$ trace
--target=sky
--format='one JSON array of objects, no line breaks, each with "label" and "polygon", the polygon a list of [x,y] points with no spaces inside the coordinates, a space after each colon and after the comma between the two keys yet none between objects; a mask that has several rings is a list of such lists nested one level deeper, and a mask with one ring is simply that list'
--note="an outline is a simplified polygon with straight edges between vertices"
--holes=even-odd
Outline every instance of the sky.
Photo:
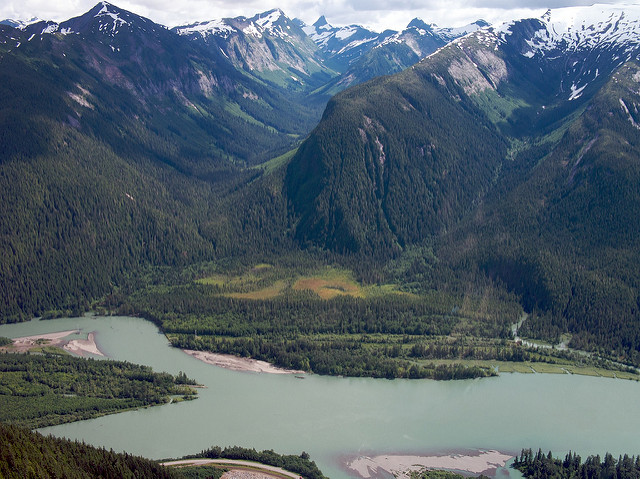
[{"label": "sky", "polygon": [[[403,30],[413,18],[418,17],[428,23],[434,23],[442,27],[462,26],[481,18],[493,24],[519,18],[539,17],[549,8],[558,8],[571,6],[592,5],[595,1],[583,0],[111,0],[110,3],[169,27],[221,18],[241,16],[250,16],[275,8],[280,8],[289,18],[299,18],[308,24],[314,23],[320,15],[324,15],[329,23],[335,26],[358,24],[379,32],[385,29]],[[0,0],[0,19],[26,20],[32,17],[59,22],[84,13],[93,7],[100,0]],[[621,4],[617,1],[600,0],[596,3]]]}]

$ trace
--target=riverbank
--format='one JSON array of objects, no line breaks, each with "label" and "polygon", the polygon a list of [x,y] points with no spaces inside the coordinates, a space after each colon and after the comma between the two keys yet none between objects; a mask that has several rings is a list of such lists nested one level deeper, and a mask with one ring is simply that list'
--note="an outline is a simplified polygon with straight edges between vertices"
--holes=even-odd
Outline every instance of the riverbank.
[{"label": "riverbank", "polygon": [[277,367],[267,362],[250,358],[244,358],[231,355],[183,349],[184,352],[197,359],[206,363],[234,371],[262,373],[277,374],[305,374],[305,371],[295,370],[290,370]]},{"label": "riverbank", "polygon": [[484,474],[485,475],[494,476],[497,469],[505,467],[506,463],[515,456],[493,450],[468,453],[457,453],[423,456],[417,455],[388,454],[372,456],[361,456],[344,460],[343,465],[345,469],[363,479],[368,479],[385,476],[389,474],[399,479],[408,479],[412,472],[418,472],[425,469],[442,470],[451,470],[476,475]]}]

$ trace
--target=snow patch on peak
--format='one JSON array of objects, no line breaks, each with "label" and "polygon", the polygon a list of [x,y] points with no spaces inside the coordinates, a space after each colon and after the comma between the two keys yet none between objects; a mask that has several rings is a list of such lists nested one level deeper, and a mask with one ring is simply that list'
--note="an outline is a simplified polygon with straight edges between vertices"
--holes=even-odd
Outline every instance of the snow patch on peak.
[{"label": "snow patch on peak", "polygon": [[220,36],[226,38],[235,31],[234,28],[229,25],[222,19],[214,19],[214,20],[198,23],[177,28],[176,31],[180,35],[200,34],[203,38],[212,35]]},{"label": "snow patch on peak", "polygon": [[530,50],[522,54],[531,57],[540,52],[553,50],[560,47],[565,50],[586,50],[598,47],[617,47],[627,45],[640,46],[640,5],[613,5],[598,4],[588,7],[571,7],[549,10],[540,18],[543,28],[537,31],[531,40],[527,40]]},{"label": "snow patch on peak", "polygon": [[254,23],[250,23],[248,26],[242,29],[243,33],[253,36],[258,37],[258,38],[262,36],[262,32],[258,29]]},{"label": "snow patch on peak", "polygon": [[442,28],[435,25],[430,25],[432,31],[437,35],[446,40],[450,41],[468,34],[479,30],[489,25],[481,19],[475,22],[461,27],[446,27]]},{"label": "snow patch on peak", "polygon": [[349,26],[343,27],[338,30],[335,34],[335,37],[341,40],[345,40],[350,37],[354,35],[358,30],[356,26],[351,25]]},{"label": "snow patch on peak", "polygon": [[274,28],[276,22],[282,17],[284,17],[284,13],[279,9],[275,9],[261,14],[260,14],[255,18],[254,22],[259,26],[265,30],[270,30]]},{"label": "snow patch on peak", "polygon": [[49,34],[57,32],[59,28],[59,26],[57,23],[53,23],[48,25],[42,30],[41,34]]},{"label": "snow patch on peak", "polygon": [[111,19],[107,23],[103,23],[99,26],[100,31],[109,31],[110,29],[112,35],[118,34],[118,28],[124,25],[130,25],[130,23],[120,17],[118,9],[111,4],[107,2],[103,1],[100,5],[102,6],[101,10],[93,18],[98,18],[107,17]]}]

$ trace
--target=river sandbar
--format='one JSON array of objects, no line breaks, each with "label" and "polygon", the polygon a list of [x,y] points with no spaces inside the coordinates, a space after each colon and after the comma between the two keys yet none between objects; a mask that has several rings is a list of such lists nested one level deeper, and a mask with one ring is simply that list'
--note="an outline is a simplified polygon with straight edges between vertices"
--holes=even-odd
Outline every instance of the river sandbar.
[{"label": "river sandbar", "polygon": [[237,371],[277,374],[304,374],[304,371],[290,370],[277,367],[267,362],[250,358],[243,358],[231,355],[217,353],[213,353],[205,351],[183,350],[184,352],[205,363],[232,370]]},{"label": "river sandbar", "polygon": [[349,471],[355,473],[362,479],[369,479],[391,475],[401,479],[408,479],[412,471],[420,471],[426,469],[441,469],[457,471],[476,475],[483,474],[490,474],[498,468],[503,467],[514,456],[493,450],[483,451],[424,456],[418,455],[384,454],[373,456],[360,456],[346,461],[345,466]]},{"label": "river sandbar", "polygon": [[68,341],[62,348],[67,351],[75,354],[80,356],[84,356],[88,353],[93,355],[105,357],[105,355],[98,347],[95,341],[95,336],[94,332],[90,332],[86,340],[80,339],[76,339]]},{"label": "river sandbar", "polygon": [[84,356],[90,354],[104,357],[105,355],[98,347],[95,341],[95,332],[88,333],[88,339],[74,339],[70,340],[64,339],[73,334],[79,334],[81,330],[69,330],[58,332],[41,334],[16,338],[13,339],[13,344],[7,347],[2,348],[3,350],[21,353],[27,352],[32,349],[44,346],[48,346],[57,347],[80,356]]}]

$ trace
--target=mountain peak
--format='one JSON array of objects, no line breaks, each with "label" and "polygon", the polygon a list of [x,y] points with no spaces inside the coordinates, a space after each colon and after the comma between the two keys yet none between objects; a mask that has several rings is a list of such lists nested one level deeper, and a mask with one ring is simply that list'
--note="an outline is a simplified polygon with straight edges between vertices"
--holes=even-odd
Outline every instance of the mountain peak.
[{"label": "mountain peak", "polygon": [[107,2],[103,1],[96,5],[93,10],[100,8],[100,9],[95,15],[94,13],[94,18],[108,17],[108,18],[112,19],[113,30],[115,31],[119,26],[125,25],[129,25],[129,23],[121,17],[121,14],[126,12]]},{"label": "mountain peak", "polygon": [[17,29],[24,30],[28,26],[35,23],[41,22],[42,20],[36,17],[34,17],[26,21],[20,20],[6,19],[0,21],[0,24],[10,26]]},{"label": "mountain peak", "polygon": [[416,17],[407,25],[407,29],[412,28],[420,29],[425,30],[430,30],[434,26],[428,24],[421,19]]},{"label": "mountain peak", "polygon": [[314,23],[313,24],[314,27],[319,28],[329,25],[324,15],[322,15],[322,16],[318,18],[318,20]]},{"label": "mountain peak", "polygon": [[96,4],[93,8],[83,15],[68,20],[60,24],[60,30],[66,32],[87,33],[91,32],[105,34],[114,37],[124,28],[129,31],[134,31],[135,29],[144,30],[148,29],[154,23],[143,17],[139,16],[105,1]]},{"label": "mountain peak", "polygon": [[254,23],[259,26],[266,30],[270,30],[274,25],[282,19],[287,19],[287,18],[283,11],[279,7],[271,10],[258,14],[251,18]]}]

